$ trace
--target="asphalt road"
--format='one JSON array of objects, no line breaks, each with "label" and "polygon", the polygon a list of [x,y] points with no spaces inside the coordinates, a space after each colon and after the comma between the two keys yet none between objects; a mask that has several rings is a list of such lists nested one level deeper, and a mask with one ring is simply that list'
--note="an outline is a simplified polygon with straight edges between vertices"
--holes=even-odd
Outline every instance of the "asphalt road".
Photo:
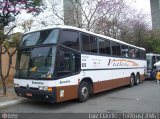
[{"label": "asphalt road", "polygon": [[63,113],[96,113],[94,112],[99,113],[97,112],[104,113],[113,113],[111,112],[118,113],[139,113],[152,112],[157,113],[155,112],[160,112],[160,84],[158,84],[153,81],[143,81],[142,83],[137,86],[135,86],[131,88],[127,86],[97,94],[91,97],[87,102],[83,103],[78,103],[77,101],[73,100],[60,103],[56,104],[45,103],[43,102],[39,102],[27,99],[25,102],[18,104],[1,108],[0,109],[0,113],[5,113],[3,112],[10,113]]}]

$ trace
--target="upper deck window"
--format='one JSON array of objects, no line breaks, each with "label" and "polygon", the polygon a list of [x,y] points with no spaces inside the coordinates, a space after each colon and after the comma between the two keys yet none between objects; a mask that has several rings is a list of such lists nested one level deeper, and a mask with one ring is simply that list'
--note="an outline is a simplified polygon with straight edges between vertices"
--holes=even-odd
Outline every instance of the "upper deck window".
[{"label": "upper deck window", "polygon": [[136,56],[135,52],[135,48],[131,47],[129,47],[129,58],[135,58]]},{"label": "upper deck window", "polygon": [[97,38],[93,36],[90,36],[90,51],[93,53],[97,53],[97,49],[98,51],[97,46]]},{"label": "upper deck window", "polygon": [[51,29],[47,30],[44,30],[35,32],[29,33],[23,36],[23,37],[22,41],[21,46],[29,46],[43,44],[57,43],[57,42],[59,31],[58,29]]},{"label": "upper deck window", "polygon": [[128,58],[128,46],[126,45],[122,45],[121,47],[122,57],[124,57]]},{"label": "upper deck window", "polygon": [[101,38],[98,38],[99,52],[101,54],[105,54],[110,55],[111,54],[110,49],[110,41],[109,40],[105,40]]},{"label": "upper deck window", "polygon": [[94,36],[87,34],[83,33],[81,34],[82,46],[82,51],[94,53],[97,53],[98,49],[97,48],[97,38]]},{"label": "upper deck window", "polygon": [[61,37],[61,44],[70,48],[77,50],[79,50],[79,33],[74,31],[64,30],[63,31]]},{"label": "upper deck window", "polygon": [[117,42],[112,42],[112,55],[117,56],[121,56],[121,49],[120,44],[116,43]]}]

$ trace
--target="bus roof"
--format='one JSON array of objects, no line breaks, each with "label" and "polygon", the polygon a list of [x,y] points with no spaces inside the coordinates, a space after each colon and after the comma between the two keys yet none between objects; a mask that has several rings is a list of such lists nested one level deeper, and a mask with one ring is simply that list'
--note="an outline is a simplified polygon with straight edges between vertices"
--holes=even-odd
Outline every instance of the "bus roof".
[{"label": "bus roof", "polygon": [[148,53],[147,52],[146,56],[160,56],[160,54]]},{"label": "bus roof", "polygon": [[96,36],[101,37],[105,39],[113,41],[126,45],[137,48],[142,50],[146,50],[144,48],[135,46],[127,43],[113,38],[99,34],[88,31],[84,29],[79,28],[71,26],[61,25],[55,25],[57,26],[52,26],[43,28],[39,30],[30,31],[25,33],[26,34],[38,31],[46,30],[51,29],[57,28],[62,29],[66,29],[75,30],[83,32],[94,35]]}]

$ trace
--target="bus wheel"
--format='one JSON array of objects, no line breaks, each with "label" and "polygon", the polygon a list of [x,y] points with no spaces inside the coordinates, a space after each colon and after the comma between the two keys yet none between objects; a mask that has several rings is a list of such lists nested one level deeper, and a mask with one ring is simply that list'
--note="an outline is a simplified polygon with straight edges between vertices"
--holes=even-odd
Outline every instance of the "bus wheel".
[{"label": "bus wheel", "polygon": [[130,80],[130,87],[133,87],[134,85],[135,79],[134,75],[131,75]]},{"label": "bus wheel", "polygon": [[140,76],[141,75],[137,74],[135,80],[135,85],[138,85],[140,82]]},{"label": "bus wheel", "polygon": [[84,102],[88,100],[90,92],[88,91],[90,91],[89,88],[89,84],[87,82],[83,81],[83,83],[82,81],[79,87],[78,94],[78,98],[79,102]]}]

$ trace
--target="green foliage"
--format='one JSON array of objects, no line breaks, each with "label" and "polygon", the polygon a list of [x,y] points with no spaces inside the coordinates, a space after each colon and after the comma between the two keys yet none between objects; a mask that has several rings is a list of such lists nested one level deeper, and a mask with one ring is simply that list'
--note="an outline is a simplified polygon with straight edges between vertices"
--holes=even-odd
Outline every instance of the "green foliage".
[{"label": "green foliage", "polygon": [[1,29],[0,32],[0,45],[3,44],[3,41],[5,37],[4,33]]},{"label": "green foliage", "polygon": [[160,30],[155,30],[148,32],[148,33],[145,37],[143,43],[144,41],[143,47],[146,49],[147,53],[155,53],[160,54]]},{"label": "green foliage", "polygon": [[42,0],[33,0],[33,5],[36,6],[40,6],[42,2]]},{"label": "green foliage", "polygon": [[16,33],[12,35],[11,35],[6,39],[5,40],[3,43],[3,45],[4,45],[6,49],[8,49],[12,47],[18,47],[21,39],[22,35],[21,33]]}]

